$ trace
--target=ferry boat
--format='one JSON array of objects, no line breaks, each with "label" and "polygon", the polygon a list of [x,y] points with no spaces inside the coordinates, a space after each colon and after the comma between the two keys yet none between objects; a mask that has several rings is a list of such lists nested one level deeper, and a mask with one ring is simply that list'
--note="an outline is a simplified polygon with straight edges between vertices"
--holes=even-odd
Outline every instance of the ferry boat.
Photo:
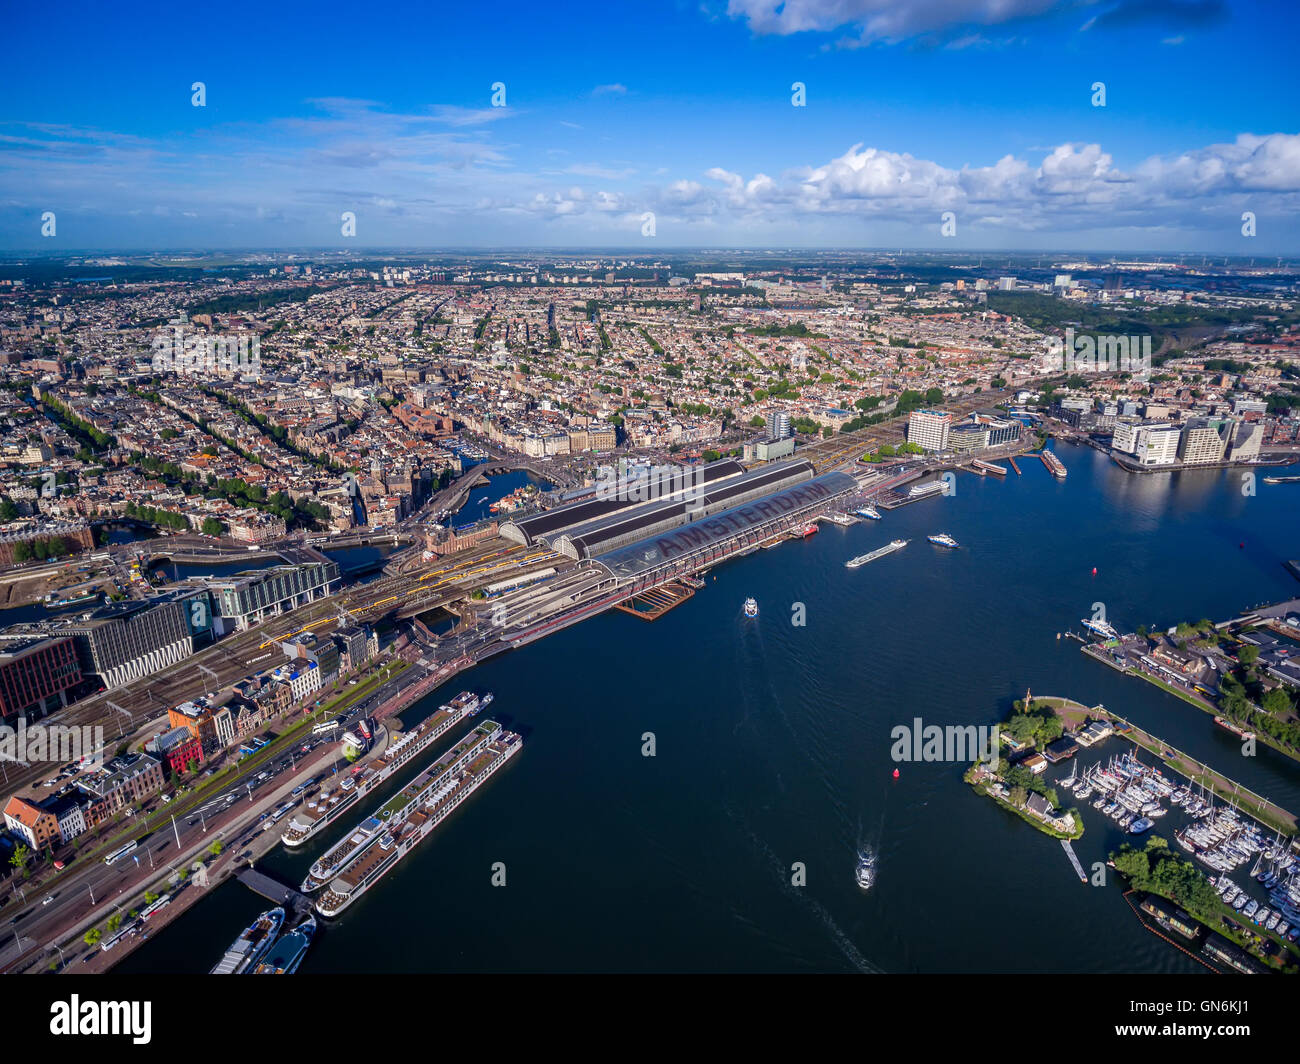
[{"label": "ferry boat", "polygon": [[863,555],[851,559],[845,563],[847,568],[856,568],[903,548],[908,544],[909,540],[895,539],[885,546]]},{"label": "ferry boat", "polygon": [[865,518],[873,520],[881,520],[882,516],[874,506],[870,505],[856,509],[855,513]]},{"label": "ferry boat", "polygon": [[484,721],[465,739],[437,761],[380,811],[386,828],[379,841],[348,862],[331,882],[316,904],[316,912],[327,918],[338,916],[381,879],[438,826],[459,805],[522,748],[522,737],[504,730],[496,721]]},{"label": "ferry boat", "polygon": [[399,736],[372,764],[354,769],[337,787],[323,790],[294,815],[281,839],[288,849],[298,848],[358,803],[361,798],[369,793],[460,721],[474,715],[493,701],[493,695],[488,693],[480,697],[466,690],[424,721]]},{"label": "ferry boat", "polygon": [[1114,628],[1105,621],[1095,620],[1085,618],[1081,620],[1081,624],[1087,629],[1107,640],[1119,640],[1119,634]]},{"label": "ferry boat", "polygon": [[876,874],[876,857],[871,848],[867,847],[858,854],[858,861],[855,871],[855,880],[860,888],[867,890],[873,886]]},{"label": "ferry boat", "polygon": [[745,600],[743,607],[744,612],[747,617],[753,618],[758,616],[758,604],[754,598],[750,597]]},{"label": "ferry boat", "polygon": [[950,548],[957,548],[958,544],[953,537],[946,533],[940,533],[927,537],[930,543]]},{"label": "ferry boat", "polygon": [[285,910],[280,906],[263,913],[244,930],[215,966],[211,970],[210,974],[244,974],[264,956],[274,941],[285,919]]},{"label": "ferry boat", "polygon": [[317,929],[316,917],[309,915],[308,919],[278,940],[262,962],[258,964],[254,970],[254,974],[293,974],[299,966],[308,948]]}]

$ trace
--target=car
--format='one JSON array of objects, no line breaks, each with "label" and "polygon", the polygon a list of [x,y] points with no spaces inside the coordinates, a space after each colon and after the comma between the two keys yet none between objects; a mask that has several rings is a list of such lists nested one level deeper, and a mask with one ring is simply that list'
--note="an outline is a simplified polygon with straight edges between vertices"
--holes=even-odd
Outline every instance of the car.
[{"label": "car", "polygon": [[54,902],[55,898],[52,894],[47,894],[42,901],[42,906],[48,905]]}]

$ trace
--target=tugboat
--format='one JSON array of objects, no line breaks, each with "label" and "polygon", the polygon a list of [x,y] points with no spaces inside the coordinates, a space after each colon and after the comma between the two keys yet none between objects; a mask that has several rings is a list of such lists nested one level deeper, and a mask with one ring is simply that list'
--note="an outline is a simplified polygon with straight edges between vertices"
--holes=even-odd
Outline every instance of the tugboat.
[{"label": "tugboat", "polygon": [[758,604],[754,598],[750,597],[744,601],[744,612],[747,617],[753,618],[758,616]]},{"label": "tugboat", "polygon": [[857,866],[855,870],[855,878],[858,886],[864,890],[870,889],[874,884],[876,872],[876,857],[872,849],[868,847],[859,852]]},{"label": "tugboat", "polygon": [[930,543],[950,548],[957,548],[958,544],[956,540],[947,533],[940,533],[927,537]]}]

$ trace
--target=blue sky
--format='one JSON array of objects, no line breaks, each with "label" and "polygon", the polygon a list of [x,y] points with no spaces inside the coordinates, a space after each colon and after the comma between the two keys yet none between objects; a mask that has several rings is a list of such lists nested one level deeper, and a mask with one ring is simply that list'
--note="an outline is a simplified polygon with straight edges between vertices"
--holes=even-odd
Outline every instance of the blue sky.
[{"label": "blue sky", "polygon": [[[77,249],[410,246],[826,246],[1195,251],[1294,256],[1300,229],[1300,140],[1294,48],[1300,16],[1290,3],[1223,0],[716,0],[645,3],[439,5],[381,4],[64,5],[57,20],[30,4],[12,12],[0,89],[0,248],[54,252]],[[341,212],[356,214],[356,237],[340,235]],[[43,211],[56,213],[56,235],[40,237]],[[940,237],[942,212],[954,212],[956,236]],[[1257,236],[1242,236],[1242,212],[1255,213]],[[193,82],[205,83],[206,107],[191,106]],[[793,83],[805,84],[806,107],[791,106]],[[1092,106],[1094,82],[1105,82],[1106,107]],[[504,83],[506,107],[492,107],[493,83]]]}]

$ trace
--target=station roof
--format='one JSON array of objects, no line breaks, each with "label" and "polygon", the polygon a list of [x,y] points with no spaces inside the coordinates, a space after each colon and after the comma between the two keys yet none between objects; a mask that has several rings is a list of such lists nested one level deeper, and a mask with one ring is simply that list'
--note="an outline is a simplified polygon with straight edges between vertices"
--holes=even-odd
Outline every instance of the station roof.
[{"label": "station roof", "polygon": [[[599,497],[560,507],[510,523],[525,536],[530,545],[540,538],[642,505],[638,500],[622,498],[607,499]],[[744,466],[732,459],[724,459],[703,466],[703,476],[706,484],[746,473]],[[685,471],[692,467],[682,466],[680,470]]]},{"label": "station roof", "polygon": [[810,480],[815,468],[805,461],[783,463],[747,472],[742,476],[729,479],[695,499],[677,498],[642,504],[624,512],[574,529],[567,536],[577,549],[579,557],[589,557],[601,551],[601,545],[659,524],[678,515],[684,524],[690,512],[706,508],[711,509],[747,494],[767,488],[776,490],[795,480]]},{"label": "station roof", "polygon": [[857,480],[847,473],[833,472],[786,487],[767,496],[729,509],[664,533],[601,555],[594,559],[614,576],[632,578],[681,556],[725,540],[758,525],[803,509],[811,509],[857,488]]}]

